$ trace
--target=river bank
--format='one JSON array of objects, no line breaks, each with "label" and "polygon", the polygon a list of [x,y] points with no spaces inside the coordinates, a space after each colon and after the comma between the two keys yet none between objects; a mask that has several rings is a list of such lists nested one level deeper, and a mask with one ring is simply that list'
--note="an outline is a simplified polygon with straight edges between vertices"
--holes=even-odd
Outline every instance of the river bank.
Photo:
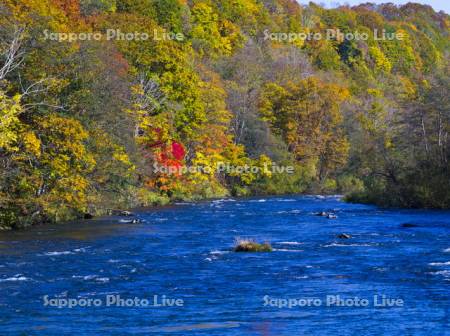
[{"label": "river bank", "polygon": [[[108,216],[119,216],[128,217],[130,214],[146,210],[156,210],[180,204],[196,202],[207,202],[221,199],[224,197],[214,197],[206,198],[196,197],[188,199],[170,200],[168,197],[154,197],[146,203],[134,204],[127,208],[89,207],[91,211],[81,214],[72,218],[61,221],[52,221],[36,223],[22,226],[9,225],[11,226],[0,225],[0,231],[21,230],[36,226],[47,225],[53,223],[57,223],[72,222],[78,220],[87,220],[95,218],[104,218]],[[271,195],[263,194],[256,194],[249,196],[237,196],[232,198],[242,200],[251,199],[259,197],[267,197],[271,198],[285,196],[283,197],[296,196],[315,197],[319,199],[323,199],[327,197],[339,197],[342,201],[350,203],[371,205],[378,206],[385,209],[413,209],[446,210],[445,208],[402,206],[394,206],[387,201],[370,197],[365,194],[355,194],[339,195],[331,193],[325,194],[306,193],[304,194],[275,194]]]}]

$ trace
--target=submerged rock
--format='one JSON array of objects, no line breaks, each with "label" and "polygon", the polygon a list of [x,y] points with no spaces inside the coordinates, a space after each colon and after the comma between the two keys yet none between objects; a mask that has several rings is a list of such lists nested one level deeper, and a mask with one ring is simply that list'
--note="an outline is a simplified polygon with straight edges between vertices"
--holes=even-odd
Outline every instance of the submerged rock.
[{"label": "submerged rock", "polygon": [[137,219],[133,219],[127,220],[123,219],[119,221],[122,223],[131,224],[136,224],[141,222],[141,220]]},{"label": "submerged rock", "polygon": [[350,235],[345,233],[342,233],[338,235],[338,238],[343,239],[350,239],[351,237]]},{"label": "submerged rock", "polygon": [[233,250],[236,252],[269,252],[274,251],[269,243],[262,243],[264,244],[253,242],[255,241],[247,240],[238,240]]},{"label": "submerged rock", "polygon": [[130,216],[134,216],[134,214],[132,212],[128,211],[122,211],[118,214],[121,216],[129,217]]},{"label": "submerged rock", "polygon": [[405,223],[401,224],[401,227],[406,228],[418,227],[418,225],[416,224],[408,223]]},{"label": "submerged rock", "polygon": [[331,219],[335,219],[337,218],[337,214],[336,216],[335,214],[330,212],[330,213],[322,211],[322,212],[315,213],[316,216],[326,217],[326,218]]}]

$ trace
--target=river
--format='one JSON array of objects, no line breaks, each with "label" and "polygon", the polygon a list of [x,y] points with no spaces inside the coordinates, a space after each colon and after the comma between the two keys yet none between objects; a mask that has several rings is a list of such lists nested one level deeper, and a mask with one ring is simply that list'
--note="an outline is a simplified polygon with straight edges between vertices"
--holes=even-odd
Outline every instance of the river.
[{"label": "river", "polygon": [[[337,197],[299,196],[284,196],[247,199],[228,199],[194,203],[184,203],[162,208],[142,209],[136,212],[139,223],[125,223],[123,217],[113,217],[37,227],[25,231],[0,233],[0,335],[290,335],[445,335],[450,329],[450,212],[422,210],[388,210],[366,205],[344,203]],[[264,253],[237,253],[232,251],[234,241],[238,237],[270,242],[275,251]],[[323,211],[335,214],[337,218],[328,218],[316,214]],[[343,233],[350,235],[348,239],[338,238]]]}]

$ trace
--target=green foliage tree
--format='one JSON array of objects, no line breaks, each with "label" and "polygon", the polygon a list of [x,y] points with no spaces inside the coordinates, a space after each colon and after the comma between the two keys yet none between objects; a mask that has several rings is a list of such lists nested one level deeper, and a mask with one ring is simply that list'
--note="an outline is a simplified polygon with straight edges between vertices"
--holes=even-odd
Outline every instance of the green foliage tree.
[{"label": "green foliage tree", "polygon": [[325,83],[314,77],[311,77],[296,83],[288,83],[285,88],[271,82],[267,84],[262,93],[259,106],[261,114],[272,126],[275,132],[281,135],[289,145],[290,151],[294,153],[297,159],[306,163],[314,161],[317,165],[319,180],[325,179],[329,173],[345,164],[349,147],[348,142],[339,126],[342,122],[342,116],[340,112],[340,105],[349,95],[347,90],[336,85]]}]

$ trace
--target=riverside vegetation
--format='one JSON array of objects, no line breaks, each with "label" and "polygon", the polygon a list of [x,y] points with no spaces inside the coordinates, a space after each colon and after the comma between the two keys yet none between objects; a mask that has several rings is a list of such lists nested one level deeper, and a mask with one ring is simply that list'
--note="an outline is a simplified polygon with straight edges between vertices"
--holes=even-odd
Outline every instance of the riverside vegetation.
[{"label": "riverside vegetation", "polygon": [[[447,208],[450,204],[449,143],[449,16],[428,6],[411,3],[401,6],[368,4],[327,9],[312,3],[304,7],[289,0],[0,0],[0,228],[21,227],[35,223],[61,221],[89,214],[102,214],[107,210],[162,203],[177,199],[197,199],[238,195],[315,192],[349,194],[347,199],[389,206]],[[218,171],[218,163],[260,167],[274,164],[294,167],[294,173]],[[152,170],[155,164],[164,167],[201,166],[209,170],[175,174]],[[325,34],[331,29],[342,32],[333,37],[320,39],[285,39],[283,34]],[[367,39],[346,39],[341,34],[366,33]],[[380,39],[375,31],[403,39]]]},{"label": "riverside vegetation", "polygon": [[235,244],[233,251],[238,252],[272,252],[273,250],[270,244],[266,242],[267,243],[258,243],[252,240],[248,239],[236,239]]}]

